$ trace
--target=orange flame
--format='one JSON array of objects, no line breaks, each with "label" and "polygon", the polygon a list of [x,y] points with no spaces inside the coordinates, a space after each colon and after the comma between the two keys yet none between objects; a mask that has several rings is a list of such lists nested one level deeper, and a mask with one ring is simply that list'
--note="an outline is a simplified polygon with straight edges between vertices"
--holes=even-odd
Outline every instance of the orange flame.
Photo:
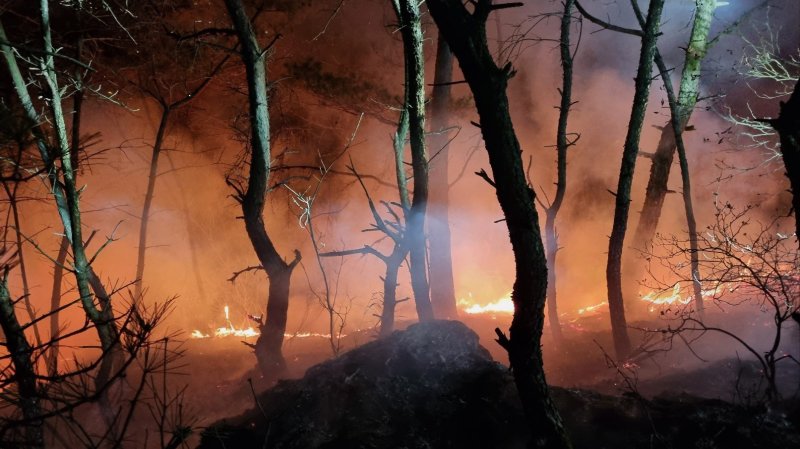
[{"label": "orange flame", "polygon": [[472,298],[472,293],[468,293],[469,299],[461,299],[457,302],[462,311],[468,314],[485,314],[489,313],[498,314],[513,314],[514,310],[514,305],[511,299],[511,292],[508,292],[506,295],[495,301],[488,304],[483,305],[475,303]]}]

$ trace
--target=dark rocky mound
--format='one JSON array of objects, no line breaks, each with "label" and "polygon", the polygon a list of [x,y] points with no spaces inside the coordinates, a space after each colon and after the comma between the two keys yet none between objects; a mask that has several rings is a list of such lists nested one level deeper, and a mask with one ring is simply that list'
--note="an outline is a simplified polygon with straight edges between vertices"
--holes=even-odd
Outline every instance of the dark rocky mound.
[{"label": "dark rocky mound", "polygon": [[[200,449],[253,449],[417,448],[523,448],[529,437],[511,376],[505,367],[493,361],[474,333],[460,322],[439,321],[414,325],[387,338],[369,343],[328,362],[312,367],[303,379],[282,382],[258,397],[256,407],[242,415],[213,425],[204,432]],[[634,397],[614,397],[588,392],[554,389],[553,393],[576,448],[755,448],[800,447],[797,429],[782,414],[774,410],[746,409],[720,401],[678,398],[649,401]]]}]

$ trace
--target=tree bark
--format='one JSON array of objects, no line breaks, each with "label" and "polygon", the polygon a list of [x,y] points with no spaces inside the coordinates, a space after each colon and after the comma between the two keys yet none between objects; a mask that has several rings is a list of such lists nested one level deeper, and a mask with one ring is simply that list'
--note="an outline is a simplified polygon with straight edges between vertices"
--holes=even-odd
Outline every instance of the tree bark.
[{"label": "tree bark", "polygon": [[534,205],[535,194],[526,181],[521,156],[521,149],[513,128],[506,91],[508,79],[514,74],[510,64],[502,68],[497,67],[488,49],[486,35],[486,22],[492,9],[491,0],[481,0],[475,3],[473,14],[458,0],[428,0],[430,12],[457,59],[474,98],[480,120],[480,125],[493,174],[497,197],[504,214],[515,259],[515,280],[512,293],[515,310],[508,340],[503,335],[499,340],[508,352],[518,392],[531,429],[535,431],[532,446],[547,448],[565,448],[570,447],[560,416],[550,397],[543,369],[540,343],[543,328],[547,283],[547,267],[537,215]]},{"label": "tree bark", "polygon": [[794,213],[796,229],[795,233],[800,245],[800,79],[798,79],[792,94],[787,102],[780,102],[780,112],[777,119],[769,120],[770,125],[778,132],[780,141],[780,149],[786,171],[786,175],[789,179],[792,198],[792,208]]},{"label": "tree bark", "polygon": [[458,318],[454,284],[452,260],[452,242],[449,221],[449,141],[451,136],[448,130],[449,107],[451,100],[451,89],[453,57],[445,39],[439,36],[435,63],[434,82],[431,103],[431,131],[429,142],[431,154],[429,183],[430,187],[430,203],[428,209],[428,224],[430,255],[430,291],[434,314],[437,318],[454,319]]},{"label": "tree bark", "polygon": [[558,345],[563,344],[563,336],[558,314],[556,282],[556,261],[558,249],[558,238],[555,225],[555,220],[562,204],[566,193],[567,159],[567,151],[570,145],[567,128],[570,108],[572,104],[572,73],[573,61],[571,50],[570,38],[574,0],[565,0],[561,19],[559,47],[562,70],[561,100],[559,107],[559,118],[557,128],[557,173],[556,192],[553,202],[546,210],[545,232],[546,240],[546,256],[548,264],[548,288],[547,295],[548,317],[554,342]]},{"label": "tree bark", "polygon": [[[677,146],[675,136],[674,123],[678,124],[679,132],[683,132],[689,121],[698,98],[701,75],[701,64],[706,54],[710,27],[717,4],[717,0],[696,0],[695,14],[689,42],[685,52],[685,59],[680,81],[679,93],[677,100],[677,120],[670,120],[663,129],[652,159],[649,178],[644,202],[632,243],[633,248],[644,250],[654,237],[668,189],[668,182]],[[634,258],[630,258],[633,270],[642,265]],[[642,273],[640,269],[634,273]],[[668,77],[664,82],[670,82]]]},{"label": "tree bark", "polygon": [[425,98],[423,36],[420,18],[419,3],[415,0],[392,0],[397,15],[403,42],[406,92],[404,109],[407,111],[408,117],[413,177],[413,195],[406,222],[406,237],[409,250],[411,282],[417,314],[420,321],[432,320],[434,315],[431,303],[427,274],[427,240],[425,234],[425,218],[428,199],[428,162],[425,141]]},{"label": "tree bark", "polygon": [[149,170],[148,181],[140,221],[140,227],[137,251],[137,260],[134,290],[134,298],[139,299],[142,297],[143,284],[147,243],[147,237],[150,213],[153,200],[158,172],[159,160],[166,130],[169,120],[171,109],[162,105],[162,111],[159,125],[153,145]]},{"label": "tree bark", "polygon": [[[111,305],[107,298],[98,294],[99,309],[95,304],[90,283],[91,279],[98,279],[88,262],[81,234],[81,219],[75,180],[75,172],[61,102],[61,93],[58,86],[54,64],[54,54],[49,21],[49,6],[47,0],[40,0],[40,10],[42,23],[43,53],[41,73],[47,86],[45,95],[48,100],[56,140],[54,148],[50,147],[45,133],[36,124],[32,129],[41,158],[48,172],[48,179],[64,229],[64,234],[73,250],[73,260],[74,272],[82,306],[87,316],[96,327],[101,344],[104,353],[116,353],[119,348],[117,344],[118,336]],[[29,94],[27,84],[20,70],[1,23],[0,25],[0,46],[12,79],[12,83],[27,117],[33,125],[42,121]],[[117,357],[104,357],[102,365],[107,366],[109,370]],[[56,166],[56,160],[62,163],[59,171]],[[103,385],[98,380],[98,388]]]},{"label": "tree bark", "polygon": [[269,290],[266,311],[266,321],[260,325],[260,335],[255,344],[255,351],[258,365],[263,375],[269,379],[276,378],[285,372],[286,364],[282,354],[282,345],[286,328],[289,300],[290,279],[294,268],[301,258],[299,251],[295,250],[294,261],[287,263],[279,254],[267,232],[263,217],[270,172],[270,136],[265,53],[260,47],[255,32],[240,0],[224,0],[241,46],[240,55],[246,69],[251,133],[250,139],[251,155],[247,189],[240,196],[246,231],[256,254],[269,279]]},{"label": "tree bark", "polygon": [[5,336],[5,345],[14,366],[13,377],[17,386],[17,394],[19,398],[19,406],[27,423],[25,429],[25,447],[38,448],[44,447],[40,400],[36,380],[36,374],[32,356],[32,349],[25,336],[24,330],[21,326],[16,316],[14,305],[7,287],[7,270],[0,281],[0,324]]},{"label": "tree bark", "polygon": [[383,337],[390,335],[394,331],[395,313],[397,302],[396,294],[398,282],[397,283],[399,269],[403,262],[406,252],[401,246],[396,245],[391,255],[384,259],[386,267],[384,279],[384,293],[379,335]]},{"label": "tree bark", "polygon": [[649,5],[647,17],[643,33],[641,50],[635,83],[635,91],[630,119],[624,147],[617,190],[613,225],[610,237],[606,275],[608,294],[608,300],[615,351],[617,359],[623,359],[630,354],[631,346],[627,330],[622,287],[621,270],[622,255],[630,207],[630,195],[636,161],[638,155],[641,132],[646,112],[652,69],[664,0],[652,0]]}]

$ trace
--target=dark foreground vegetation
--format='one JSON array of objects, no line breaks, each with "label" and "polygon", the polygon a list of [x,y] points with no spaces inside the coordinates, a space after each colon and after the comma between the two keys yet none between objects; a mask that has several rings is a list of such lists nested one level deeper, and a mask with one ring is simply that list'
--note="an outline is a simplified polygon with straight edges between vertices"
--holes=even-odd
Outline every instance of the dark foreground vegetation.
[{"label": "dark foreground vegetation", "polygon": [[[223,420],[205,429],[199,449],[243,448],[525,448],[532,429],[526,426],[509,368],[494,361],[473,331],[457,321],[436,321],[413,325],[386,338],[366,344],[335,359],[310,368],[302,379],[282,381],[275,387],[254,397],[255,406],[238,417]],[[800,411],[797,401],[786,401],[769,407],[736,405],[723,401],[676,394],[645,398],[632,391],[622,396],[606,395],[583,389],[553,388],[553,396],[576,448],[763,448],[794,447],[800,443]]]}]

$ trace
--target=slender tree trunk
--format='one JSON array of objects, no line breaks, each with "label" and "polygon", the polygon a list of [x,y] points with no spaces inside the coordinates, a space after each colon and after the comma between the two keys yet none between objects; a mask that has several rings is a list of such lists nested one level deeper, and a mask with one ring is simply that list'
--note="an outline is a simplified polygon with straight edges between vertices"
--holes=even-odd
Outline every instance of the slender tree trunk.
[{"label": "slender tree trunk", "polygon": [[60,348],[60,344],[58,340],[60,336],[60,323],[58,310],[61,306],[62,284],[64,268],[63,268],[67,258],[69,243],[68,239],[64,236],[61,241],[55,262],[53,266],[53,284],[51,292],[50,311],[51,314],[49,319],[50,327],[50,339],[52,342],[50,346],[48,358],[48,375],[55,376],[58,372],[58,363]]},{"label": "slender tree trunk", "polygon": [[630,195],[642,128],[644,122],[651,79],[652,69],[664,0],[652,0],[650,4],[645,25],[639,62],[635,84],[635,92],[629,125],[624,147],[617,191],[613,226],[609,242],[608,261],[606,275],[610,316],[615,349],[617,358],[622,360],[630,354],[631,346],[627,331],[622,288],[621,269],[622,254],[630,207]]},{"label": "slender tree trunk", "polygon": [[3,187],[7,196],[15,229],[15,244],[17,248],[17,258],[19,266],[23,290],[23,302],[27,313],[33,325],[33,330],[36,344],[41,346],[42,342],[38,324],[36,321],[36,315],[30,300],[30,291],[28,277],[27,266],[25,262],[22,235],[21,223],[19,211],[19,204],[17,200],[17,191],[20,183],[16,183],[12,189],[4,180]]},{"label": "slender tree trunk", "polygon": [[474,98],[480,120],[480,125],[493,174],[497,197],[504,214],[515,259],[515,281],[512,293],[515,310],[508,339],[498,330],[501,343],[508,352],[516,384],[530,427],[534,431],[533,447],[564,448],[570,447],[560,416],[550,397],[543,369],[540,343],[543,328],[547,283],[547,266],[534,201],[535,194],[526,181],[521,156],[521,149],[513,128],[506,91],[508,79],[514,74],[510,64],[502,68],[497,67],[489,51],[486,36],[486,22],[492,9],[491,0],[480,0],[474,6],[474,12],[470,13],[459,0],[428,0],[430,12],[457,59]]},{"label": "slender tree trunk", "polygon": [[[73,270],[84,311],[96,327],[99,335],[103,352],[107,354],[113,352],[118,340],[117,331],[109,298],[98,297],[100,308],[96,308],[90,282],[97,279],[89,264],[82,237],[81,218],[78,192],[72,160],[71,147],[68,140],[62,105],[62,100],[54,64],[54,52],[51,36],[48,0],[40,0],[44,54],[42,74],[45,80],[56,139],[56,148],[61,165],[64,199],[69,222],[65,224],[65,231],[71,243],[74,261]],[[103,360],[112,360],[111,356]]]},{"label": "slender tree trunk", "polygon": [[570,38],[574,0],[565,0],[561,19],[560,36],[560,55],[562,70],[562,82],[556,145],[557,155],[557,171],[556,194],[552,203],[546,210],[545,232],[546,238],[546,256],[548,264],[548,290],[547,294],[548,314],[552,335],[556,345],[561,345],[563,341],[563,335],[558,314],[556,280],[556,260],[558,249],[558,237],[555,225],[555,220],[562,204],[566,193],[567,157],[567,151],[570,145],[567,128],[569,113],[572,103],[572,72],[573,62]]},{"label": "slender tree trunk", "polygon": [[768,121],[774,129],[778,132],[780,141],[780,149],[786,171],[786,175],[789,179],[792,196],[792,208],[795,216],[796,236],[800,245],[800,78],[796,84],[793,92],[788,101],[780,103],[780,112],[778,118]]},{"label": "slender tree trunk", "polygon": [[269,278],[269,289],[265,322],[260,327],[261,334],[254,345],[259,368],[264,376],[271,379],[281,375],[285,371],[286,365],[282,353],[282,344],[286,328],[289,300],[290,279],[293,269],[300,260],[300,253],[296,249],[294,261],[287,263],[282,259],[267,232],[263,217],[270,172],[270,136],[265,53],[260,47],[255,32],[240,0],[225,0],[226,5],[233,25],[237,32],[241,48],[240,54],[246,69],[248,90],[251,135],[250,139],[251,157],[247,189],[240,197],[247,234],[258,258]]},{"label": "slender tree trunk", "polygon": [[384,337],[390,335],[394,330],[395,314],[395,310],[397,303],[396,293],[398,282],[398,273],[407,252],[398,246],[396,246],[391,255],[384,260],[386,267],[384,279],[384,290],[383,305],[380,323],[380,331],[379,336]]},{"label": "slender tree trunk", "polygon": [[428,222],[430,257],[430,284],[431,300],[435,316],[439,318],[454,319],[458,318],[453,275],[451,237],[449,222],[449,141],[451,135],[448,131],[448,124],[450,108],[453,56],[444,38],[438,37],[431,105],[431,133],[429,140],[431,156],[430,167],[430,203],[428,209]]},{"label": "slender tree trunk", "polygon": [[[50,310],[50,336],[51,342],[48,358],[48,375],[55,376],[58,372],[58,362],[60,350],[60,312],[63,274],[69,247],[69,241],[65,235],[61,239],[59,248],[53,268],[53,283],[51,291]],[[76,91],[73,95],[71,133],[71,154],[73,163],[76,168],[79,162],[80,140],[85,80],[80,70],[78,70],[74,79]],[[75,44],[75,60],[82,61],[83,36],[79,34]]]},{"label": "slender tree trunk", "polygon": [[427,256],[427,240],[425,234],[425,218],[428,199],[428,163],[425,142],[425,98],[423,36],[420,18],[419,3],[415,0],[393,0],[403,40],[406,90],[405,106],[409,119],[409,137],[411,150],[413,177],[413,196],[406,222],[406,235],[410,258],[411,281],[417,313],[420,321],[432,320],[434,316],[430,298],[426,264]]},{"label": "slender tree trunk", "polygon": [[684,209],[687,221],[687,230],[689,235],[690,251],[690,267],[695,308],[699,315],[703,315],[704,305],[699,269],[699,257],[697,227],[693,206],[690,175],[686,150],[683,138],[682,127],[679,123],[680,113],[669,76],[669,71],[660,54],[656,53],[655,58],[667,94],[671,115],[670,127],[674,132],[674,137],[677,149],[681,171]]},{"label": "slender tree trunk", "polygon": [[147,187],[142,212],[140,219],[140,227],[138,243],[137,260],[134,290],[134,298],[139,299],[142,297],[143,284],[147,243],[147,236],[150,214],[158,173],[159,160],[171,110],[169,106],[161,105],[162,110],[161,117],[153,146],[149,170]]},{"label": "slender tree trunk", "polygon": [[[710,27],[717,4],[717,0],[696,0],[695,14],[689,42],[685,52],[685,59],[680,81],[679,94],[677,100],[677,120],[671,120],[663,129],[656,150],[653,155],[644,202],[631,247],[644,251],[655,235],[666,195],[668,191],[668,182],[676,149],[675,126],[682,133],[687,125],[698,99],[701,74],[701,63],[706,54]],[[642,272],[640,260],[629,258],[632,273],[638,278]],[[670,82],[667,77],[664,82]]]},{"label": "slender tree trunk", "polygon": [[[74,173],[61,103],[61,96],[58,86],[53,61],[53,50],[49,24],[49,8],[46,0],[41,0],[42,29],[44,41],[43,74],[47,85],[48,97],[57,141],[52,155],[44,133],[36,126],[33,131],[43,163],[48,169],[48,177],[56,202],[58,212],[64,226],[65,235],[73,249],[76,281],[84,310],[97,329],[103,348],[112,348],[116,340],[116,330],[113,318],[101,316],[101,312],[95,307],[89,282],[90,270],[81,238],[80,213]],[[18,67],[13,51],[9,45],[0,43],[2,48],[15,90],[31,123],[39,123],[40,119],[28,92],[26,83]],[[55,168],[55,159],[60,160],[63,183],[58,177],[58,172]],[[0,42],[7,42],[4,30],[0,24]]]},{"label": "slender tree trunk", "polygon": [[17,385],[17,394],[19,398],[19,406],[25,419],[30,421],[26,424],[25,433],[25,447],[36,448],[43,448],[44,444],[39,393],[36,382],[36,372],[32,357],[32,349],[25,336],[24,331],[16,316],[14,305],[9,293],[7,285],[7,270],[0,281],[0,325],[5,335],[5,345],[14,366],[13,377]]}]

